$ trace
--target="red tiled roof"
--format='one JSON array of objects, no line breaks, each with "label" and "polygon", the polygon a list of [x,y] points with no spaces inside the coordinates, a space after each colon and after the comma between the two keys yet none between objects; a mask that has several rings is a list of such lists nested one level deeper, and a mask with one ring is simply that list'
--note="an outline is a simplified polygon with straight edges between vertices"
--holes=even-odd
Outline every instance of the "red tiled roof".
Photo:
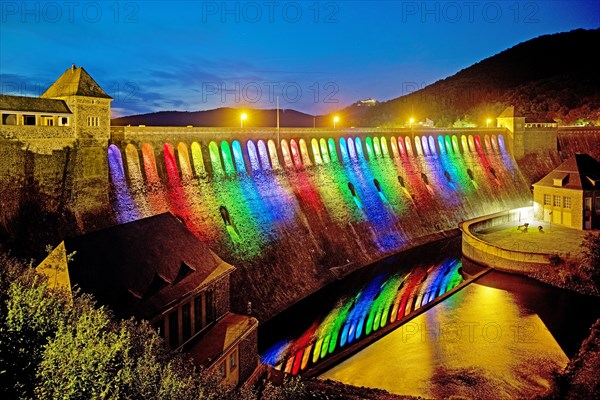
[{"label": "red tiled roof", "polygon": [[136,316],[140,318],[151,319],[170,305],[196,289],[201,288],[236,269],[222,260],[203,243],[196,238],[176,217],[169,213],[158,215],[64,240],[67,254],[75,253],[69,264],[69,277],[72,285],[77,285],[85,292],[92,293],[100,304],[109,306],[118,317]]},{"label": "red tiled roof", "polygon": [[[540,180],[534,184],[534,186],[553,187],[561,187],[566,189],[585,190],[600,189],[600,163],[588,154],[576,154],[564,162]],[[562,186],[554,186],[555,179],[563,182]]]}]

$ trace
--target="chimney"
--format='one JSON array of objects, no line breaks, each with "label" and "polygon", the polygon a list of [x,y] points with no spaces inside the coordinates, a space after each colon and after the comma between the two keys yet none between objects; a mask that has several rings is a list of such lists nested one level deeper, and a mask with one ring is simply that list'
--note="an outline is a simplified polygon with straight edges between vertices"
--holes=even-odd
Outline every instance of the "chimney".
[{"label": "chimney", "polygon": [[73,72],[75,71],[76,67],[74,63],[73,63],[71,68]]}]

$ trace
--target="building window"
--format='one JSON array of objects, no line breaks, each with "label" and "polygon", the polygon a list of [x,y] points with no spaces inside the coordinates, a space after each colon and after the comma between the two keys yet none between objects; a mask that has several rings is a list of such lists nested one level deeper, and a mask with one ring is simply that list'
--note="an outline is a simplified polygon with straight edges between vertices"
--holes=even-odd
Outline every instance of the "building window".
[{"label": "building window", "polygon": [[87,117],[87,120],[88,126],[99,126],[99,117]]},{"label": "building window", "polygon": [[179,343],[179,326],[178,309],[169,314],[169,343],[172,348],[178,347]]},{"label": "building window", "polygon": [[544,194],[544,205],[551,205],[551,195],[547,194]]},{"label": "building window", "polygon": [[204,326],[203,321],[203,301],[202,295],[200,295],[194,299],[194,328],[195,332],[199,332]]},{"label": "building window", "polygon": [[17,125],[17,115],[15,114],[2,114],[2,124],[5,125]]},{"label": "building window", "polygon": [[229,371],[230,373],[235,370],[235,369],[237,366],[237,350],[234,350],[229,356]]},{"label": "building window", "polygon": [[36,125],[36,119],[35,115],[23,115],[24,126],[25,125]]},{"label": "building window", "polygon": [[184,342],[190,338],[191,336],[191,303],[187,303],[182,306],[182,330],[183,340]]},{"label": "building window", "polygon": [[567,196],[563,197],[563,207],[566,209],[570,209],[571,207],[571,197],[565,197]]},{"label": "building window", "polygon": [[554,207],[561,207],[561,196],[554,195]]},{"label": "building window", "polygon": [[59,117],[59,126],[68,126],[69,124],[69,118],[67,117]]}]

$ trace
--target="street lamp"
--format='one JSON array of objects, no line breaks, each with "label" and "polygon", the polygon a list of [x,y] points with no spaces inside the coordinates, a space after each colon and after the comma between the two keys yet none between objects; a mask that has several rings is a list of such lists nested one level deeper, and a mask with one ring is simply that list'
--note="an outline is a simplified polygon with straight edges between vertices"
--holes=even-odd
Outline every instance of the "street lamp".
[{"label": "street lamp", "polygon": [[334,116],[333,121],[334,125],[333,123],[334,130],[336,127],[337,122],[339,122],[339,118],[338,116]]},{"label": "street lamp", "polygon": [[240,128],[243,128],[243,121],[247,119],[247,115],[246,113],[242,113],[240,116]]},{"label": "street lamp", "polygon": [[412,124],[414,123],[414,118],[411,117],[409,120],[409,127],[412,128]]},{"label": "street lamp", "polygon": [[492,120],[488,118],[486,121],[486,128],[489,128],[489,124],[493,121]]}]

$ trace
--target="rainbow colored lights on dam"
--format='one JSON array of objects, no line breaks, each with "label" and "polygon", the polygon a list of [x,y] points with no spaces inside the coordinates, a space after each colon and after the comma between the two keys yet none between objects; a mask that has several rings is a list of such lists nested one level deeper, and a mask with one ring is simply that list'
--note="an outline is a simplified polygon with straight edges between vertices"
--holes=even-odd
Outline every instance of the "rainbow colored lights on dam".
[{"label": "rainbow colored lights on dam", "polygon": [[314,323],[299,336],[278,342],[261,355],[262,362],[275,368],[296,375],[310,368],[326,358],[379,330],[387,325],[399,325],[409,317],[417,313],[419,309],[460,284],[464,280],[458,271],[461,266],[460,259],[448,258],[434,265],[419,265],[408,271],[383,272],[377,275],[363,286],[347,293],[339,298],[335,306],[322,318]]},{"label": "rainbow colored lights on dam", "polygon": [[[131,143],[120,149],[114,144],[109,145],[108,154],[112,185],[111,204],[116,222],[121,223],[167,211],[174,213],[203,241],[238,260],[255,260],[268,247],[284,238],[293,243],[291,234],[308,236],[306,249],[312,244],[321,252],[340,236],[347,245],[348,263],[353,254],[392,254],[414,238],[435,231],[455,228],[457,223],[447,211],[452,206],[467,216],[506,209],[506,203],[524,194],[524,184],[515,179],[516,168],[513,159],[505,152],[502,135],[468,136],[444,135],[383,136],[298,139],[282,139],[278,145],[273,139],[209,140],[173,143],[142,143],[138,148]],[[316,232],[328,231],[329,238],[315,240]]]}]

